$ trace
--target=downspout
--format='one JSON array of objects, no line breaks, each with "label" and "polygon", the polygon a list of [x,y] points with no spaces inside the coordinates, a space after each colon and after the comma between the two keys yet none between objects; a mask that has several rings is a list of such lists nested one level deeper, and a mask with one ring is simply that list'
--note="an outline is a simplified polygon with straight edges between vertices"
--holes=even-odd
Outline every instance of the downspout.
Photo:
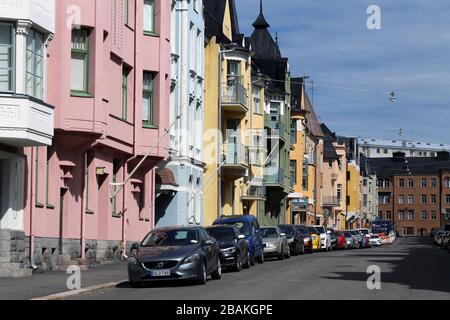
[{"label": "downspout", "polygon": [[[178,131],[181,137],[185,128],[189,127],[189,125],[183,125],[188,118],[187,105],[186,99],[189,99],[189,93],[187,90],[187,86],[188,72],[186,55],[188,54],[188,47],[189,33],[184,32],[180,32],[180,52],[179,57],[180,71],[179,92],[177,92],[177,96],[179,99],[179,113],[187,116],[179,119]],[[180,11],[181,19],[180,23],[181,30],[190,30],[190,27],[188,23],[188,3],[184,0],[181,1],[179,11]],[[178,156],[184,158],[184,155],[188,153],[187,137],[183,137],[182,144],[179,144],[178,152]],[[186,219],[189,224],[190,216],[190,203],[188,202],[186,206],[188,210]],[[192,190],[187,193],[190,197]]]},{"label": "downspout", "polygon": [[[123,192],[122,196],[123,200],[122,209],[122,256],[126,258],[127,257],[126,253],[127,245],[126,247],[127,232],[126,234],[127,228],[127,187],[125,184],[122,191]],[[128,173],[128,162],[124,161],[123,178],[125,182],[127,171]]]},{"label": "downspout", "polygon": [[134,153],[133,151],[135,158],[137,155],[137,145],[136,141],[137,131],[137,124],[141,123],[137,119],[136,113],[136,109],[137,99],[136,100],[137,92],[137,85],[136,87],[137,81],[137,33],[137,22],[138,12],[137,3],[135,0],[134,5],[135,9],[134,22],[134,59],[133,63],[134,65],[133,72],[134,76],[133,83],[134,88],[133,101],[133,110],[134,124],[133,137]]},{"label": "downspout", "polygon": [[218,177],[217,182],[218,197],[217,208],[218,217],[222,216],[222,204],[221,175],[221,168],[220,166],[222,162],[221,155],[221,141],[220,137],[222,136],[222,114],[221,110],[222,98],[221,96],[222,92],[221,84],[222,68],[222,61],[223,61],[221,49],[219,44],[219,51],[218,56],[219,54],[218,77],[218,126],[217,149],[217,173]]},{"label": "downspout", "polygon": [[83,156],[84,156],[82,170],[81,169],[82,175],[82,183],[83,189],[81,197],[81,231],[80,229],[81,235],[80,234],[81,240],[81,258],[83,262],[86,256],[85,251],[86,246],[85,229],[85,216],[86,200],[87,184],[90,182],[86,179],[88,168],[88,155],[86,151]]},{"label": "downspout", "polygon": [[34,220],[34,210],[35,198],[34,179],[34,147],[31,147],[31,151],[30,178],[30,195],[31,193],[30,200],[30,254],[29,252],[30,259],[30,263],[32,268],[35,268],[34,258],[35,246]]}]

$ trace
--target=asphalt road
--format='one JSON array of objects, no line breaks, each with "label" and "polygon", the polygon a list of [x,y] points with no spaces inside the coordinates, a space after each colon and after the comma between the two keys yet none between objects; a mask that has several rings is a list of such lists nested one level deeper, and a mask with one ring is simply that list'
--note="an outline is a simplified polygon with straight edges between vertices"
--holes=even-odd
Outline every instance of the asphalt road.
[{"label": "asphalt road", "polygon": [[[75,297],[72,299],[167,300],[263,300],[294,300],[353,299],[450,299],[450,254],[440,249],[432,247],[431,239],[411,238],[400,238],[392,245],[369,249],[327,252],[295,257],[282,261],[267,261],[262,265],[257,265],[248,270],[244,270],[239,273],[224,273],[221,280],[209,280],[205,286],[196,285],[192,286],[178,283],[161,283],[151,284],[137,289],[128,287],[128,283],[122,283],[117,287]],[[372,265],[377,265],[381,270],[381,290],[371,290],[367,289],[367,268]],[[126,279],[126,270],[123,275]]]}]

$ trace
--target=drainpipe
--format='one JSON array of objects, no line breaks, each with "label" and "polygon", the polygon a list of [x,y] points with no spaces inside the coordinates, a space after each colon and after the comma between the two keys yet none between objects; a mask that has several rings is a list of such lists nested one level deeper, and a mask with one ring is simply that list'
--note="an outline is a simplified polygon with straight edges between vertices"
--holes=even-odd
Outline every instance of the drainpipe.
[{"label": "drainpipe", "polygon": [[223,59],[221,49],[219,45],[219,51],[218,80],[218,126],[217,149],[217,165],[218,169],[217,173],[218,177],[217,181],[218,195],[218,201],[217,206],[218,217],[222,216],[222,200],[221,195],[222,197],[221,182],[221,171],[220,164],[222,163],[221,154],[221,140],[220,138],[222,134],[222,112],[221,108],[222,100],[222,90],[221,86],[222,66]]},{"label": "drainpipe", "polygon": [[87,184],[89,183],[86,177],[87,172],[88,168],[88,155],[85,151],[84,156],[82,170],[81,169],[82,177],[81,176],[82,181],[83,191],[81,197],[82,201],[81,202],[81,258],[83,262],[86,256],[85,251],[86,244],[85,231],[85,218],[86,198]]},{"label": "drainpipe", "polygon": [[[123,196],[122,215],[122,256],[126,258],[127,257],[126,252],[127,230],[127,186],[125,185],[124,184],[122,198]],[[123,176],[124,182],[126,178],[126,174],[128,171],[128,162],[124,161]]]},{"label": "drainpipe", "polygon": [[30,254],[29,252],[31,268],[35,269],[34,256],[35,246],[34,217],[34,209],[35,199],[34,176],[34,147],[31,147],[31,151],[30,178],[30,233]]}]

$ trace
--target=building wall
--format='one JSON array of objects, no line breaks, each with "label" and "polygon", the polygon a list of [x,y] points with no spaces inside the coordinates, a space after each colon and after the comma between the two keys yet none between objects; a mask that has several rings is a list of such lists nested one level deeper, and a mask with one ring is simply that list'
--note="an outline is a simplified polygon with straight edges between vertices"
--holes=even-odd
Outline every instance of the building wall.
[{"label": "building wall", "polygon": [[[347,218],[350,218],[352,216],[359,217],[361,206],[361,201],[360,178],[360,169],[356,162],[352,160],[347,165],[347,170],[350,179],[347,179],[347,208],[346,210],[347,214]],[[360,219],[358,218],[351,224],[353,228],[359,226]]]},{"label": "building wall", "polygon": [[[55,135],[52,147],[26,148],[25,153],[29,160],[27,164],[28,179],[26,184],[27,192],[25,216],[25,232],[31,239],[34,262],[42,259],[37,240],[47,241],[53,254],[66,254],[73,258],[86,258],[86,245],[91,242],[116,243],[119,255],[133,242],[140,241],[155,224],[155,175],[154,168],[156,163],[167,156],[169,138],[162,140],[159,148],[154,148],[149,157],[113,201],[110,183],[123,181],[168,127],[169,117],[170,55],[170,8],[168,2],[159,2],[155,23],[157,36],[144,35],[143,24],[143,3],[130,1],[128,26],[125,25],[123,1],[113,1],[105,3],[98,1],[62,0],[56,2],[56,33],[48,52],[48,101],[55,106]],[[89,77],[88,94],[83,95],[71,93],[71,50],[72,32],[67,22],[78,23],[90,31]],[[143,71],[155,72],[154,87],[155,127],[144,127],[142,123],[142,105]],[[126,99],[127,103],[126,116],[122,117],[122,71],[125,66],[129,68]],[[77,247],[64,245],[62,253],[56,245],[61,234],[64,243],[77,243]]]}]

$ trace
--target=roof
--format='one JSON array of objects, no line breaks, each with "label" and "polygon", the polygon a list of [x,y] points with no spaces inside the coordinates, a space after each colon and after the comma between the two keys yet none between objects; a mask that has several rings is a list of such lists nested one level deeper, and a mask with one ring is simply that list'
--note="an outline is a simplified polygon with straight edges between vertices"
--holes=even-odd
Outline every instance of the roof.
[{"label": "roof", "polygon": [[254,28],[269,28],[270,26],[266,20],[263,14],[263,9],[262,0],[260,0],[260,13],[259,15],[253,24],[252,24]]},{"label": "roof", "polygon": [[398,175],[407,176],[410,170],[411,175],[418,175],[423,174],[428,175],[439,174],[440,171],[450,171],[450,159],[447,153],[443,152],[432,158],[414,157],[404,157],[404,153],[397,154],[396,156],[388,158],[366,158],[367,163],[374,172],[376,172],[377,176],[389,176]]},{"label": "roof", "polygon": [[[236,35],[240,34],[238,21],[235,3],[235,0],[205,0],[203,2],[204,7],[205,29],[205,34],[207,38],[216,36],[219,43],[229,43],[235,40]],[[223,33],[223,25],[225,14],[226,5],[227,1],[229,1],[230,14],[231,20],[232,35],[233,39],[228,39]]]},{"label": "roof", "polygon": [[308,113],[307,112],[306,117],[307,122],[306,124],[308,129],[312,134],[318,138],[322,138],[325,136],[318,121],[317,116],[309,98],[306,92],[304,93],[305,99],[305,109]]}]

